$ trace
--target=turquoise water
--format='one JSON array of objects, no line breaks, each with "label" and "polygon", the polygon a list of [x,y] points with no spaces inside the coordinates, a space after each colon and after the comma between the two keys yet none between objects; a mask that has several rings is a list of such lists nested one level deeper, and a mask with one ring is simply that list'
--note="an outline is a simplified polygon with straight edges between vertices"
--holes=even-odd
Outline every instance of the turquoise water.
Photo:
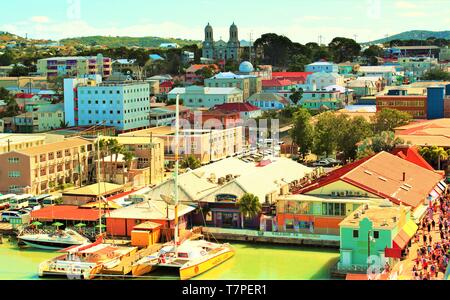
[{"label": "turquoise water", "polygon": [[[339,250],[330,250],[307,248],[301,248],[293,246],[279,246],[239,243],[231,243],[236,250],[236,255],[228,261],[200,276],[194,279],[201,280],[290,280],[303,280],[314,279],[319,280],[330,279],[329,268],[339,260]],[[12,243],[5,243],[0,246],[0,280],[10,279],[19,280],[39,279],[37,273],[39,262],[58,256],[57,252],[27,249],[23,251]],[[151,279],[173,279],[177,276],[176,272],[158,271],[151,274]]]}]

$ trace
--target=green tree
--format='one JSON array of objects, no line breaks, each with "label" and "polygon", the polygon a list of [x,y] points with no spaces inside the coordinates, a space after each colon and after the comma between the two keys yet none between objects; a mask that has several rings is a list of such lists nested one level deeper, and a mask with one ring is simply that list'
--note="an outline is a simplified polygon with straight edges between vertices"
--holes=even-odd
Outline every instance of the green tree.
[{"label": "green tree", "polygon": [[200,168],[202,165],[200,160],[198,159],[193,155],[190,155],[181,161],[180,166],[181,168],[185,169],[189,169],[194,170]]},{"label": "green tree", "polygon": [[412,121],[412,116],[408,113],[393,109],[384,109],[376,113],[376,114],[372,119],[374,126],[374,133],[380,133],[386,131],[394,131],[395,128],[407,125]]},{"label": "green tree", "polygon": [[345,159],[355,159],[357,155],[358,149],[358,143],[373,135],[373,133],[371,124],[365,119],[362,117],[357,117],[355,118],[346,120],[347,125],[341,128],[341,134],[338,135],[338,150],[342,151]]},{"label": "green tree", "polygon": [[383,57],[384,53],[384,50],[380,47],[376,45],[371,45],[371,46],[362,52],[362,56],[366,58],[367,58],[368,61],[370,65],[378,65],[378,62],[377,57]]},{"label": "green tree", "polygon": [[6,51],[4,54],[0,55],[0,66],[8,66],[12,64],[14,59],[12,53],[10,51]]},{"label": "green tree", "polygon": [[375,135],[374,137],[367,138],[358,145],[357,158],[363,158],[383,151],[390,152],[396,147],[406,143],[401,139],[395,137],[395,132],[386,131]]},{"label": "green tree", "polygon": [[244,220],[249,218],[253,218],[259,215],[259,214],[262,210],[262,207],[258,197],[252,194],[246,193],[240,198],[236,204],[238,206],[241,213],[241,227],[243,230],[244,226]]},{"label": "green tree", "polygon": [[262,61],[264,64],[268,64],[279,67],[284,67],[288,65],[290,52],[292,46],[292,42],[288,37],[278,35],[274,33],[268,33],[263,35],[255,41],[254,45],[258,48],[262,48],[263,52],[263,57]]},{"label": "green tree", "polygon": [[290,72],[304,72],[305,68],[305,65],[312,63],[312,60],[308,57],[302,54],[299,54],[292,56],[289,63],[288,70]]},{"label": "green tree", "polygon": [[302,108],[293,114],[293,128],[290,132],[291,137],[294,143],[299,146],[300,152],[303,156],[307,155],[311,151],[313,144],[314,132],[314,128],[311,122],[311,116],[308,110]]},{"label": "green tree", "polygon": [[292,94],[289,98],[294,103],[294,105],[298,105],[298,104],[301,100],[303,97],[303,89],[293,89],[291,90]]},{"label": "green tree", "polygon": [[360,56],[361,46],[354,40],[341,37],[335,37],[331,42],[328,47],[333,56],[335,63],[339,63],[347,61],[353,61],[355,57]]},{"label": "green tree", "polygon": [[201,77],[200,79],[202,84],[203,83],[203,79],[205,79],[213,77],[215,75],[215,71],[214,67],[210,66],[207,66],[203,68],[196,71],[195,74]]},{"label": "green tree", "polygon": [[324,155],[328,156],[336,152],[338,148],[338,142],[342,133],[342,129],[346,127],[348,122],[347,121],[348,116],[344,115],[337,116],[332,112],[324,112],[317,117],[317,121],[315,125],[314,134],[314,144],[313,151],[318,155]]},{"label": "green tree", "polygon": [[438,68],[435,68],[431,70],[427,72],[426,72],[422,79],[425,80],[429,80],[446,81],[450,81],[450,73],[446,72],[445,71]]},{"label": "green tree", "polygon": [[19,77],[28,76],[29,74],[29,69],[26,67],[18,65],[14,65],[12,71],[10,72],[10,76],[13,77]]}]

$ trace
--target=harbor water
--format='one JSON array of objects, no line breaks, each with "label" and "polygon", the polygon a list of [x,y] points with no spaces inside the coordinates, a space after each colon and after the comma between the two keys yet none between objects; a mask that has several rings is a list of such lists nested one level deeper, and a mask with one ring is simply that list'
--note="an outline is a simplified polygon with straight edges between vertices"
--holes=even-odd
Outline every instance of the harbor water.
[{"label": "harbor water", "polygon": [[[194,279],[201,280],[306,280],[312,279],[319,280],[330,279],[329,270],[339,260],[339,254],[338,250],[307,248],[301,248],[293,246],[280,246],[240,243],[231,244],[236,250],[235,257]],[[37,270],[40,262],[61,255],[55,252],[29,249],[20,249],[13,243],[8,242],[4,237],[4,244],[0,244],[0,280],[10,279],[15,280],[30,280],[38,279]],[[155,271],[148,279],[172,279],[176,278],[176,272],[168,271]]]}]

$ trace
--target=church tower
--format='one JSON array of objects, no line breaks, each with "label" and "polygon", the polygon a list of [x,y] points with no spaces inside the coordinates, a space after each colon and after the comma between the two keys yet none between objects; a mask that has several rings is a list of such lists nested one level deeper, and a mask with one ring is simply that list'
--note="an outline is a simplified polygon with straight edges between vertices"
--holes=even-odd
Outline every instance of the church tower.
[{"label": "church tower", "polygon": [[203,43],[203,57],[211,59],[214,59],[214,43],[213,30],[212,26],[208,23],[208,24],[205,28],[205,39]]},{"label": "church tower", "polygon": [[227,45],[227,59],[237,61],[239,61],[240,57],[240,42],[238,36],[238,28],[235,24],[234,21],[233,23],[230,27],[230,36],[229,41]]}]

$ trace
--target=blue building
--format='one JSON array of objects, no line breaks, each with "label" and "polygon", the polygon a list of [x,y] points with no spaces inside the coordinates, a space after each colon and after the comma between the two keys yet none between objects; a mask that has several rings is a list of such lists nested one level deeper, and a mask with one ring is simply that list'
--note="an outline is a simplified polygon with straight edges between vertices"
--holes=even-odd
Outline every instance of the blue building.
[{"label": "blue building", "polygon": [[444,101],[446,94],[446,89],[448,94],[450,90],[450,85],[446,86],[442,86],[428,87],[427,92],[427,119],[439,119],[445,117],[444,110]]},{"label": "blue building", "polygon": [[281,110],[290,105],[291,104],[289,100],[284,97],[279,95],[275,93],[258,93],[253,95],[246,101],[253,105],[259,107],[261,110],[265,111],[270,110]]},{"label": "blue building", "polygon": [[339,72],[339,68],[337,64],[332,63],[324,61],[319,61],[305,66],[305,72],[314,72],[312,73],[320,72],[333,73],[337,73]]},{"label": "blue building", "polygon": [[150,84],[143,82],[122,82],[118,83],[103,83],[91,86],[87,85],[82,86],[78,86],[77,91],[78,99],[74,101],[78,106],[74,108],[78,116],[75,120],[81,126],[87,126],[102,123],[106,126],[115,127],[117,131],[124,132],[136,129],[145,128],[149,126],[150,103]]}]

